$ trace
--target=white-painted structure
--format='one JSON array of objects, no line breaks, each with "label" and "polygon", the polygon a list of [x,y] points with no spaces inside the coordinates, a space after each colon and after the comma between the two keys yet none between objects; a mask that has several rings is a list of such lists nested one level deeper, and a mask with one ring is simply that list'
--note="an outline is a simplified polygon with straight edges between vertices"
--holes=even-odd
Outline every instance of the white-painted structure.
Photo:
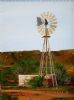
[{"label": "white-painted structure", "polygon": [[52,76],[54,79],[55,75],[56,74],[48,74],[44,76],[44,79],[52,79]]},{"label": "white-painted structure", "polygon": [[28,81],[35,77],[36,76],[40,76],[38,75],[18,75],[19,85],[20,86],[27,86],[28,85]]}]

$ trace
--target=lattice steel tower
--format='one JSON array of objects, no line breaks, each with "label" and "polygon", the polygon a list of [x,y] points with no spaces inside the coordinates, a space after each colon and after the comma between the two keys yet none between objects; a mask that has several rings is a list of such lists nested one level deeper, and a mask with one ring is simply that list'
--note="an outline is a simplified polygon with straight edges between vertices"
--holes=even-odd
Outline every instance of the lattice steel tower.
[{"label": "lattice steel tower", "polygon": [[39,17],[37,17],[37,21],[38,31],[42,33],[43,43],[43,47],[41,57],[40,66],[39,75],[42,76],[46,76],[51,75],[52,80],[52,84],[53,86],[57,86],[57,81],[55,73],[53,61],[51,52],[50,48],[49,39],[51,36],[51,32],[52,34],[55,29],[57,25],[57,21],[55,17],[52,13],[47,12],[47,13],[40,14],[42,15]]}]

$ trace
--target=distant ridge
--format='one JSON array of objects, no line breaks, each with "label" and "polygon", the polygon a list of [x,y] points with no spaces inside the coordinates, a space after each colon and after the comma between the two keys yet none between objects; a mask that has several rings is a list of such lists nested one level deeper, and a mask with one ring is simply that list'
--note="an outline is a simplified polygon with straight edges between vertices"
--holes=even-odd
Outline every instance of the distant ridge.
[{"label": "distant ridge", "polygon": [[[39,62],[40,62],[41,52],[38,50],[34,50],[30,51],[20,51],[6,52],[0,52],[0,69],[5,69],[3,68],[9,67],[13,65],[20,59],[27,58],[27,57],[37,59],[38,61]],[[53,56],[53,60],[56,62],[59,62],[64,64],[69,67],[68,68],[70,67],[68,66],[73,66],[74,68],[74,49],[70,49],[72,50],[66,50],[56,51],[52,51]]]},{"label": "distant ridge", "polygon": [[[6,52],[0,52],[0,65],[14,65],[12,64],[16,63],[17,60],[23,58],[30,57],[34,57],[36,59],[40,59],[41,52],[38,50],[34,50],[30,51],[20,51]],[[66,64],[67,63],[74,64],[74,49],[70,49],[72,50],[66,50],[56,51],[52,51],[53,57],[54,55],[53,59],[56,61],[58,61]]]}]

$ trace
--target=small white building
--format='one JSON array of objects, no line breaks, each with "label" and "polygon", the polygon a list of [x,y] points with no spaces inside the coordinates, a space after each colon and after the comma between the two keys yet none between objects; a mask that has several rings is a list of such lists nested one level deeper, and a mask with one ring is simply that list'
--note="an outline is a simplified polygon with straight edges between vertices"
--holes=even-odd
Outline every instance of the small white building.
[{"label": "small white building", "polygon": [[40,76],[38,75],[18,75],[19,84],[17,85],[22,86],[27,86],[28,85],[28,81],[37,76]]}]

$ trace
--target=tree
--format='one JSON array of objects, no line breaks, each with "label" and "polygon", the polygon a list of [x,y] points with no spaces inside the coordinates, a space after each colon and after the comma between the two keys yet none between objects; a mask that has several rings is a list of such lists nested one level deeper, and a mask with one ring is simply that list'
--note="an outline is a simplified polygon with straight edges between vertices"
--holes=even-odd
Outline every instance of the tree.
[{"label": "tree", "polygon": [[[12,71],[12,67],[8,68],[7,68],[1,71],[0,74],[0,78],[1,84],[6,85],[16,85],[16,82],[17,78],[13,70]],[[12,80],[12,84],[11,82]]]},{"label": "tree", "polygon": [[56,76],[57,76],[58,85],[63,85],[66,80],[68,79],[68,77],[64,64],[56,62],[54,64]]},{"label": "tree", "polygon": [[15,73],[20,74],[28,74],[37,73],[39,68],[39,63],[33,58],[25,58],[27,59],[23,58],[24,59],[21,59],[13,66],[15,70],[14,69]]}]

